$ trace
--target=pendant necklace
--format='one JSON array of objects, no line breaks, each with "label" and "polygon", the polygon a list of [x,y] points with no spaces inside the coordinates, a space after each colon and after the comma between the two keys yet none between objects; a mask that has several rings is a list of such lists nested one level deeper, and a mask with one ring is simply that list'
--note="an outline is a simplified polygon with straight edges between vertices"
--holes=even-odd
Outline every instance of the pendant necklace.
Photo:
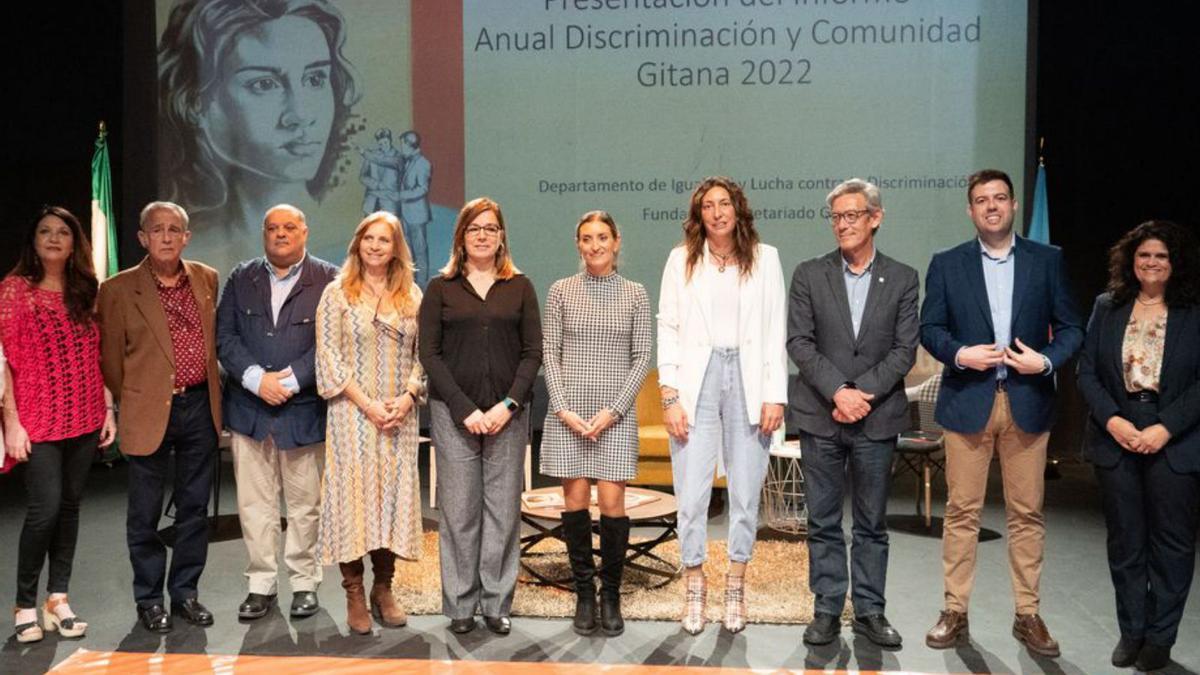
[{"label": "pendant necklace", "polygon": [[733,252],[724,255],[716,253],[716,252],[710,249],[709,252],[718,262],[718,272],[722,273],[726,270],[728,261],[733,256]]}]

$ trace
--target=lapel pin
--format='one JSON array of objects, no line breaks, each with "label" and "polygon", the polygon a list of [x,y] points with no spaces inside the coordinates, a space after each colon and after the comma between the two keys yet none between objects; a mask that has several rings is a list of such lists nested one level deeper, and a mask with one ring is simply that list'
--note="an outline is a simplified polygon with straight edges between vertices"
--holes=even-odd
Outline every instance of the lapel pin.
[{"label": "lapel pin", "polygon": [[883,277],[879,277],[878,279],[878,283],[884,283],[885,279]]}]

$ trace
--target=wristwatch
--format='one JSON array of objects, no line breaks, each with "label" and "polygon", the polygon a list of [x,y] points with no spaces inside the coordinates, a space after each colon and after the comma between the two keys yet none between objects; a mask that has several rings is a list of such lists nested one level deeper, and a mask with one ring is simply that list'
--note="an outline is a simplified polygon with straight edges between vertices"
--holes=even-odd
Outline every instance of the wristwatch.
[{"label": "wristwatch", "polygon": [[519,408],[519,404],[515,400],[510,397],[506,397],[502,402],[509,411],[514,412]]}]

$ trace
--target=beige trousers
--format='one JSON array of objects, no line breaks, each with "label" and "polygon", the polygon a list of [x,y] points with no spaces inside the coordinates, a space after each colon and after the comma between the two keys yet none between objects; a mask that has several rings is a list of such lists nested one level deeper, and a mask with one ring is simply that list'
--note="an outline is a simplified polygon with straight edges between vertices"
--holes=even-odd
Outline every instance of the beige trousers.
[{"label": "beige trousers", "polygon": [[232,433],[232,450],[236,480],[239,518],[248,555],[247,576],[249,592],[267,595],[276,594],[279,544],[281,532],[280,500],[281,494],[286,508],[287,525],[284,558],[293,592],[316,590],[322,578],[322,569],[317,558],[317,543],[322,469],[324,462],[324,444],[320,443],[287,450],[278,450],[270,436],[260,442],[237,433]]},{"label": "beige trousers", "polygon": [[970,434],[946,432],[946,475],[948,495],[944,526],[943,551],[945,609],[966,613],[975,575],[977,544],[990,464],[994,453],[1000,457],[1007,521],[1009,566],[1016,610],[1019,614],[1037,613],[1039,608],[1039,587],[1043,558],[1045,529],[1043,512],[1044,474],[1049,433],[1026,433],[1013,422],[1007,392],[997,392],[989,419],[982,432]]}]

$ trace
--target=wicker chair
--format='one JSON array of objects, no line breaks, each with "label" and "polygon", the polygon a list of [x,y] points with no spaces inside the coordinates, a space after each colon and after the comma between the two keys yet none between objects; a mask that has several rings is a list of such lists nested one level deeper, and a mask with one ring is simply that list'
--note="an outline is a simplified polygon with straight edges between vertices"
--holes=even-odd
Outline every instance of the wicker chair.
[{"label": "wicker chair", "polygon": [[899,435],[892,472],[893,477],[910,470],[917,479],[916,510],[918,516],[924,515],[926,529],[932,526],[931,505],[931,484],[934,474],[944,471],[945,453],[943,428],[934,420],[937,399],[941,384],[942,375],[938,372],[919,385],[906,389],[913,428]]}]

